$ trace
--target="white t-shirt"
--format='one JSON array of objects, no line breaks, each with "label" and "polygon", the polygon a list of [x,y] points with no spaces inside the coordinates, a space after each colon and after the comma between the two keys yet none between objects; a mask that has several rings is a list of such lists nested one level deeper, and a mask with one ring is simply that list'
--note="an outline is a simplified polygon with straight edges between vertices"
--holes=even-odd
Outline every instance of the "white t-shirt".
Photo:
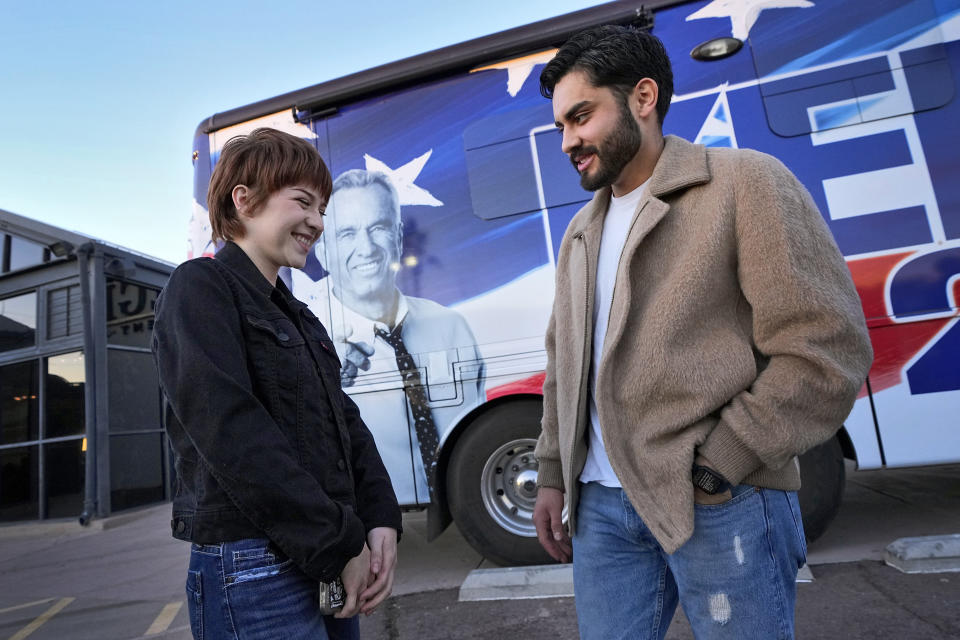
[{"label": "white t-shirt", "polygon": [[604,445],[595,398],[597,378],[609,317],[618,268],[622,252],[638,206],[645,190],[646,182],[621,197],[611,197],[603,228],[597,266],[593,320],[593,340],[590,388],[590,413],[591,427],[588,438],[588,455],[579,479],[583,482],[594,481],[609,487],[621,487],[620,482],[610,464]]}]

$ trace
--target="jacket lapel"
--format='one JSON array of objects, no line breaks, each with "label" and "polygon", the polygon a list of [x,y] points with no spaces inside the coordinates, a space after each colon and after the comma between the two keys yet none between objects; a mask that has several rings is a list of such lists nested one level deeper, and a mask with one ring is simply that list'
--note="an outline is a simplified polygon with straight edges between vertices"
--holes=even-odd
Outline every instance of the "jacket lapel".
[{"label": "jacket lapel", "polygon": [[705,148],[669,134],[664,140],[664,147],[647,187],[645,196],[640,203],[624,249],[624,255],[631,255],[645,238],[656,226],[670,210],[670,205],[661,198],[688,187],[709,182],[710,176]]}]

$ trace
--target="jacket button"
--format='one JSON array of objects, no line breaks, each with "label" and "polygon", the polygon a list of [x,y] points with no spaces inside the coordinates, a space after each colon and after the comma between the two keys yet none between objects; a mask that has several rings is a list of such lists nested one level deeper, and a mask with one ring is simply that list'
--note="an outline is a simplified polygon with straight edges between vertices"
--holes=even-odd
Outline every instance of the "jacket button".
[{"label": "jacket button", "polygon": [[345,460],[341,459],[337,462],[337,466],[340,471],[344,471],[346,467]]},{"label": "jacket button", "polygon": [[281,341],[285,342],[289,340],[290,339],[288,334],[282,331],[280,331],[277,335],[278,339]]},{"label": "jacket button", "polygon": [[177,522],[176,527],[176,532],[179,533],[183,533],[185,529],[185,524],[182,520]]}]

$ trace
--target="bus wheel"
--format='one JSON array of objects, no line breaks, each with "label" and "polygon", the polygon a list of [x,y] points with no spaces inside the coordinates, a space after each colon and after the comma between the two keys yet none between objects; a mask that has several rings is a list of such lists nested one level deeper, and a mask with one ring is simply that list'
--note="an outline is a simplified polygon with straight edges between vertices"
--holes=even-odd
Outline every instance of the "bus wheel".
[{"label": "bus wheel", "polygon": [[499,405],[479,417],[457,443],[447,467],[447,493],[451,513],[463,536],[473,548],[486,558],[501,565],[518,565],[541,564],[553,562],[539,544],[532,518],[537,491],[536,487],[537,465],[534,455],[534,448],[539,434],[542,405],[532,400]]},{"label": "bus wheel", "polygon": [[806,537],[809,542],[815,540],[823,534],[838,512],[842,501],[845,483],[845,469],[843,452],[838,437],[833,437],[828,441],[809,450],[800,457],[801,488],[798,493],[798,498]]}]

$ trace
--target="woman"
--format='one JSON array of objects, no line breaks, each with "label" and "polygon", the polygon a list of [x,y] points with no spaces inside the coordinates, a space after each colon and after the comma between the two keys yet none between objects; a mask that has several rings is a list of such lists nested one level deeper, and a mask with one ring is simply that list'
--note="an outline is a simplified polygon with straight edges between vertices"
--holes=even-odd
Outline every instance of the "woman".
[{"label": "woman", "polygon": [[[165,425],[175,451],[176,481],[172,525],[174,537],[193,542],[187,581],[188,604],[194,638],[358,638],[357,612],[369,613],[391,593],[401,515],[392,487],[373,440],[356,407],[340,386],[340,363],[326,330],[304,304],[294,298],[278,276],[280,267],[304,267],[308,253],[323,231],[324,210],[332,188],[330,175],[318,153],[308,142],[273,129],[259,129],[226,142],[211,178],[207,200],[214,240],[225,243],[215,257],[190,260],[176,269],[157,302],[153,346],[164,397]],[[318,585],[335,581],[340,576],[346,593],[345,604],[335,619],[323,616],[318,607]]]}]

